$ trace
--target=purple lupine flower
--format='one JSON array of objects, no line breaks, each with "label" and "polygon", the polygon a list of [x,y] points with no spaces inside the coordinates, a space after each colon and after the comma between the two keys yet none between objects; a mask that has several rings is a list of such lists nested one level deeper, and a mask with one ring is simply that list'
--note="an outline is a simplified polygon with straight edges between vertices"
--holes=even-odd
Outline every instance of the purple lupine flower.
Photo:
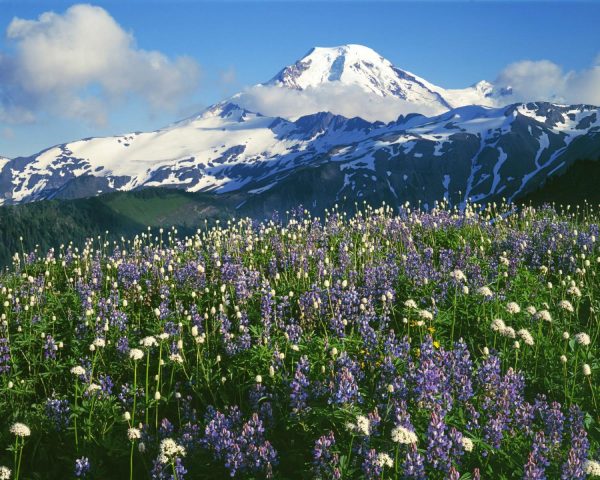
[{"label": "purple lupine flower", "polygon": [[313,451],[313,464],[315,476],[319,477],[339,479],[341,478],[341,472],[339,466],[339,455],[331,449],[335,444],[335,438],[334,434],[331,430],[328,434],[320,437],[315,443]]},{"label": "purple lupine flower", "polygon": [[450,374],[453,389],[458,401],[463,402],[468,401],[473,395],[472,379],[473,366],[466,343],[461,339],[454,344],[454,349],[448,356],[448,370]]},{"label": "purple lupine flower", "polygon": [[264,426],[258,414],[254,413],[249,420],[240,426],[239,410],[231,408],[229,417],[215,410],[209,410],[207,415],[212,418],[207,424],[202,442],[207,448],[213,452],[216,458],[222,460],[233,477],[237,472],[264,473],[268,478],[272,476],[273,466],[277,464],[278,460],[277,452],[268,440],[264,439]]},{"label": "purple lupine flower", "polygon": [[434,469],[446,473],[448,472],[451,465],[451,455],[452,442],[447,433],[447,429],[441,409],[438,407],[432,412],[427,437],[428,445],[426,458],[428,463]]},{"label": "purple lupine flower", "polygon": [[531,452],[529,453],[528,460],[524,467],[524,473],[523,480],[546,480],[545,470],[549,463],[547,457],[549,449],[547,446],[544,433],[541,431],[536,433],[533,443]]},{"label": "purple lupine flower", "polygon": [[263,421],[269,426],[273,425],[274,421],[272,404],[273,394],[269,392],[264,384],[260,383],[251,388],[249,394],[249,402],[252,409],[253,410],[258,412],[261,419]]},{"label": "purple lupine flower", "polygon": [[356,380],[350,369],[346,367],[342,367],[341,371],[337,372],[334,379],[330,383],[330,397],[327,403],[334,404],[351,404],[361,401],[358,385]]},{"label": "purple lupine flower", "polygon": [[161,439],[172,437],[174,432],[174,427],[172,423],[166,418],[163,418],[160,423],[158,430],[158,437]]},{"label": "purple lupine flower", "polygon": [[571,446],[569,450],[566,462],[562,466],[561,480],[582,480],[586,478],[585,467],[588,455],[589,443],[583,421],[583,412],[574,404],[569,411],[569,427],[571,439]]},{"label": "purple lupine flower", "polygon": [[364,475],[364,479],[373,480],[378,479],[381,475],[383,468],[379,461],[377,451],[374,449],[370,449],[366,453],[361,467]]},{"label": "purple lupine flower", "polygon": [[454,466],[451,466],[448,473],[448,480],[459,480],[460,478],[460,474],[456,469]]},{"label": "purple lupine flower", "polygon": [[82,457],[75,460],[75,464],[74,471],[75,476],[79,478],[85,478],[89,472],[91,467],[88,457]]},{"label": "purple lupine flower", "polygon": [[5,374],[9,372],[11,368],[11,359],[9,343],[8,338],[0,337],[0,374]]},{"label": "purple lupine flower", "polygon": [[298,415],[306,409],[309,396],[308,390],[310,383],[308,377],[310,367],[307,356],[303,355],[297,363],[294,378],[290,383],[290,404],[292,408],[292,412],[294,415]]},{"label": "purple lupine flower", "polygon": [[539,395],[535,402],[534,406],[535,410],[542,420],[544,424],[544,431],[551,445],[558,448],[562,442],[565,420],[565,416],[561,409],[561,405],[557,402],[547,403],[543,395]]},{"label": "purple lupine flower", "polygon": [[125,336],[123,336],[118,339],[116,343],[116,350],[122,355],[128,355],[130,348],[129,343],[129,339]]},{"label": "purple lupine flower", "polygon": [[48,398],[46,402],[46,414],[48,418],[52,423],[54,427],[57,431],[62,431],[68,427],[70,420],[70,408],[68,400],[64,399]]},{"label": "purple lupine flower", "polygon": [[421,454],[417,451],[417,447],[413,444],[414,445],[410,445],[403,465],[403,474],[405,479],[410,480],[426,480],[426,477],[424,464],[424,460]]},{"label": "purple lupine flower", "polygon": [[416,402],[421,402],[430,407],[437,405],[441,405],[446,408],[450,406],[452,402],[452,398],[449,384],[444,364],[446,360],[447,353],[442,350],[436,350],[433,344],[432,338],[429,334],[420,346],[420,356],[418,366],[411,367],[412,373],[412,382],[414,386],[413,390],[416,397]]},{"label": "purple lupine flower", "polygon": [[52,360],[56,359],[56,351],[58,350],[58,346],[53,337],[48,334],[45,341],[44,346],[44,356],[46,360]]}]

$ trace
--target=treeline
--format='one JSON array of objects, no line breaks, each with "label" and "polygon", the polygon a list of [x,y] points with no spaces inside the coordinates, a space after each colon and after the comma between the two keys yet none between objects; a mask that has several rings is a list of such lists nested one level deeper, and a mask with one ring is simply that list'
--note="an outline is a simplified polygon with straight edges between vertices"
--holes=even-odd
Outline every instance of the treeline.
[{"label": "treeline", "polygon": [[29,253],[37,247],[39,252],[45,252],[51,248],[58,248],[71,242],[77,246],[83,245],[86,239],[102,235],[109,240],[132,236],[146,230],[148,226],[176,226],[181,235],[190,234],[207,219],[224,218],[229,214],[227,207],[216,209],[214,200],[202,194],[191,194],[170,189],[153,188],[132,192],[117,192],[90,198],[71,200],[53,200],[36,202],[22,205],[0,207],[0,267],[3,268],[10,264],[15,253]]}]

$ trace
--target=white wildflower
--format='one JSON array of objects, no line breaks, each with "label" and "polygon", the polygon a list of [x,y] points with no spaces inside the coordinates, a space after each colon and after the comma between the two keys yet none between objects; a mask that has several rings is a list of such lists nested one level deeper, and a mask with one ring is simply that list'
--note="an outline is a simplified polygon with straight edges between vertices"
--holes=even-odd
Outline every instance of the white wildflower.
[{"label": "white wildflower", "polygon": [[182,457],[186,455],[186,451],[184,447],[176,443],[172,438],[166,438],[161,441],[159,459],[160,463],[165,464],[169,463],[172,460],[177,457]]},{"label": "white wildflower", "polygon": [[591,342],[589,335],[586,333],[582,332],[575,335],[574,338],[578,344],[582,345],[583,346],[589,346]]},{"label": "white wildflower", "polygon": [[158,345],[156,338],[152,336],[147,336],[140,340],[140,345],[146,348],[152,347]]},{"label": "white wildflower", "polygon": [[580,290],[577,286],[573,285],[567,291],[567,293],[575,297],[581,297],[582,295],[581,291]]},{"label": "white wildflower", "polygon": [[378,466],[383,468],[387,467],[388,468],[392,468],[394,464],[394,463],[392,459],[387,453],[382,452],[377,454],[377,464]]},{"label": "white wildflower", "polygon": [[506,307],[507,312],[510,314],[516,314],[520,313],[521,309],[519,305],[515,302],[509,302]]},{"label": "white wildflower", "polygon": [[505,322],[501,319],[497,318],[492,321],[491,325],[491,329],[495,332],[501,333],[506,327]]},{"label": "white wildflower", "polygon": [[591,368],[589,364],[584,364],[582,367],[582,369],[584,376],[590,376],[591,374]]},{"label": "white wildflower", "polygon": [[415,301],[413,299],[409,299],[404,302],[404,306],[407,308],[412,309],[417,309],[417,305]]},{"label": "white wildflower", "polygon": [[526,329],[520,329],[517,333],[520,338],[522,339],[525,344],[530,346],[534,345],[534,341],[533,337],[530,332]]},{"label": "white wildflower", "polygon": [[431,321],[433,318],[433,314],[427,310],[423,310],[425,309],[419,311],[419,317],[423,320],[427,321]]},{"label": "white wildflower", "polygon": [[561,363],[566,364],[567,362],[567,357],[565,355],[561,355],[560,358]]},{"label": "white wildflower", "polygon": [[516,334],[515,330],[511,327],[507,326],[500,332],[502,336],[503,336],[514,339],[515,337],[516,339]]},{"label": "white wildflower", "polygon": [[391,433],[392,439],[395,443],[406,444],[416,444],[418,440],[417,435],[412,431],[402,426],[398,426],[393,429]]},{"label": "white wildflower", "polygon": [[131,349],[130,348],[129,355],[130,359],[134,360],[135,361],[141,360],[144,356],[144,354],[142,350],[135,348]]},{"label": "white wildflower", "polygon": [[600,477],[600,462],[593,460],[587,460],[586,464],[585,465],[585,473],[593,477],[596,476],[596,477]]},{"label": "white wildflower", "polygon": [[171,353],[173,354],[170,354],[169,358],[173,363],[182,364],[184,363],[184,359],[183,358],[180,354],[176,353]]},{"label": "white wildflower", "polygon": [[106,346],[106,341],[102,338],[97,338],[93,341],[93,345],[97,348],[102,348]]},{"label": "white wildflower", "polygon": [[574,312],[574,308],[572,304],[567,300],[563,300],[558,303],[559,308],[560,308],[568,312],[572,313]]},{"label": "white wildflower", "polygon": [[466,452],[470,452],[473,450],[474,446],[474,445],[471,439],[467,437],[463,436],[461,440],[462,445],[464,449]]},{"label": "white wildflower", "polygon": [[535,307],[530,305],[526,308],[526,312],[530,315],[533,316],[535,315],[537,311]]},{"label": "white wildflower", "polygon": [[128,438],[130,441],[134,441],[140,439],[141,437],[141,431],[137,428],[129,428],[127,434]]},{"label": "white wildflower", "polygon": [[78,376],[80,376],[85,375],[86,371],[85,370],[82,366],[75,366],[70,369],[71,374]]},{"label": "white wildflower", "polygon": [[0,480],[9,480],[12,472],[11,471],[8,467],[2,466],[0,466]]},{"label": "white wildflower", "polygon": [[25,438],[23,437],[28,437],[32,434],[30,428],[26,425],[18,422],[13,424],[10,428],[10,433],[18,437]]},{"label": "white wildflower", "polygon": [[486,286],[481,286],[477,291],[477,293],[485,298],[489,298],[488,299],[493,297],[493,293],[491,289],[490,288]]},{"label": "white wildflower", "polygon": [[359,415],[356,419],[356,427],[357,431],[363,435],[367,436],[370,435],[370,422],[367,416]]},{"label": "white wildflower", "polygon": [[539,310],[541,311],[537,312],[536,317],[539,321],[540,320],[547,322],[552,322],[552,317],[549,311],[547,310]]},{"label": "white wildflower", "polygon": [[463,271],[459,269],[455,269],[454,271],[450,273],[450,277],[454,279],[458,282],[465,281],[467,280],[466,276]]}]

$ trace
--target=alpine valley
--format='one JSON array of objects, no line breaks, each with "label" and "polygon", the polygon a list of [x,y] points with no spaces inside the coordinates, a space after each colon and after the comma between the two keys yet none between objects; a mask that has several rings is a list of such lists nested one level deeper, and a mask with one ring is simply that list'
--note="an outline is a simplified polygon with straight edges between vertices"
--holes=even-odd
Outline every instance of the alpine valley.
[{"label": "alpine valley", "polygon": [[244,92],[215,105],[197,115],[157,131],[102,138],[89,138],[52,147],[31,156],[0,160],[0,205],[22,204],[45,199],[75,199],[116,191],[128,191],[151,187],[167,187],[202,193],[205,197],[243,214],[262,215],[301,204],[319,211],[336,203],[347,204],[364,201],[396,205],[419,202],[426,207],[443,198],[456,205],[466,201],[489,202],[504,198],[514,201],[540,188],[548,178],[565,173],[578,159],[600,160],[600,108],[589,105],[562,105],[542,102],[510,103],[511,90],[483,81],[464,89],[450,90],[439,87],[411,73],[397,68],[371,49],[357,44],[331,48],[314,48],[302,59],[280,71],[273,79],[253,89],[284,89],[296,92],[313,92],[341,85],[361,90],[379,101],[402,102],[432,114],[409,113],[387,123],[320,111],[296,118],[272,116],[247,108]]}]

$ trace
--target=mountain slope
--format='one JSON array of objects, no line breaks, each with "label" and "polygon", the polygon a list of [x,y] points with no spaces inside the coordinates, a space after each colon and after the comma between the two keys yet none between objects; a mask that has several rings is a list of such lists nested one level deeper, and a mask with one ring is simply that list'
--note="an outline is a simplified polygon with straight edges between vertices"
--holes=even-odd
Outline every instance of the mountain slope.
[{"label": "mountain slope", "polygon": [[28,158],[12,159],[0,172],[0,191],[6,192],[2,202],[6,204],[53,198],[77,198],[115,190],[132,190],[144,187],[161,186],[216,193],[236,192],[248,197],[268,197],[267,192],[296,171],[332,163],[340,183],[334,197],[365,198],[378,189],[387,189],[397,203],[407,200],[428,202],[448,196],[457,203],[467,200],[488,201],[503,197],[513,199],[538,187],[545,178],[563,169],[577,158],[595,158],[600,150],[600,110],[591,106],[561,106],[545,103],[519,104],[501,108],[462,107],[431,118],[411,114],[388,124],[374,123],[323,113],[306,116],[293,122],[252,113],[230,103],[222,103],[198,116],[156,132],[84,140],[58,146]]}]

